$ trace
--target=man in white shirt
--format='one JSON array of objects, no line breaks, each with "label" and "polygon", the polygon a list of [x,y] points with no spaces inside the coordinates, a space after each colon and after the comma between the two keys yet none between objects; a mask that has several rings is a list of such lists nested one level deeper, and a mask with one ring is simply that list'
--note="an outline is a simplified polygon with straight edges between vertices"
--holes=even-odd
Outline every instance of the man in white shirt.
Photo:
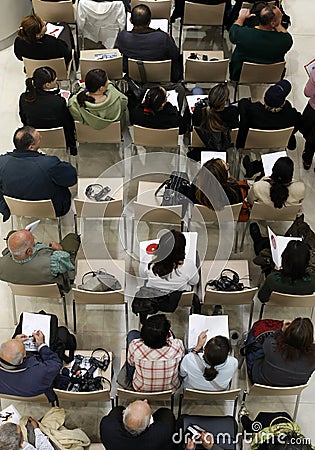
[{"label": "man in white shirt", "polygon": [[18,449],[27,450],[53,450],[54,448],[50,443],[48,437],[40,431],[38,424],[35,420],[30,417],[29,420],[34,429],[35,439],[35,446],[23,440],[23,435],[20,426],[12,422],[8,422],[0,426],[0,446],[1,450],[20,450]]}]

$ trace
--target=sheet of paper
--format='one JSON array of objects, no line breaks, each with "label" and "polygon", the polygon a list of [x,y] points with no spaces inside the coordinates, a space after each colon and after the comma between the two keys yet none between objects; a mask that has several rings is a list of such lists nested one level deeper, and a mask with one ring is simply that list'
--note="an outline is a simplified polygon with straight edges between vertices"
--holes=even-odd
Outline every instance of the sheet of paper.
[{"label": "sheet of paper", "polygon": [[178,103],[178,92],[177,92],[174,90],[169,90],[171,91],[167,91],[167,101],[169,102],[179,110]]},{"label": "sheet of paper", "polygon": [[[151,19],[150,26],[151,28],[156,29],[160,29],[165,32],[168,33],[169,23],[167,19]],[[131,14],[129,11],[127,14],[127,31],[131,31],[133,28],[133,26],[131,22],[130,21]]]},{"label": "sheet of paper", "polygon": [[191,112],[193,112],[196,104],[199,100],[204,99],[208,97],[207,95],[187,95],[186,97],[189,108]]},{"label": "sheet of paper", "polygon": [[25,226],[25,230],[27,230],[31,232],[33,234],[40,222],[40,220],[37,220]]},{"label": "sheet of paper", "polygon": [[13,405],[10,405],[4,409],[0,412],[0,425],[5,424],[3,423],[11,422],[16,424],[20,424],[19,423],[21,416],[17,410]]},{"label": "sheet of paper", "polygon": [[281,157],[286,157],[287,155],[286,151],[281,151],[279,152],[272,153],[268,154],[265,154],[261,155],[262,162],[264,170],[265,176],[269,176],[272,174],[272,170],[273,166],[277,160]]},{"label": "sheet of paper", "polygon": [[310,76],[312,71],[314,70],[315,66],[315,59],[314,59],[312,60],[308,63],[309,64],[304,65],[304,67],[308,75]]},{"label": "sheet of paper", "polygon": [[188,344],[188,348],[194,347],[197,343],[198,337],[201,332],[207,329],[207,341],[213,337],[220,335],[229,338],[228,317],[227,315],[213,316],[201,315],[197,314],[193,314],[189,316],[189,329]]},{"label": "sheet of paper", "polygon": [[219,158],[224,161],[226,162],[227,155],[226,152],[208,151],[201,151],[201,165],[203,165],[208,161],[211,159],[215,158]]},{"label": "sheet of paper", "polygon": [[45,341],[49,346],[50,338],[50,321],[51,317],[50,315],[36,314],[27,312],[23,312],[22,330],[22,334],[29,336],[28,340],[24,342],[25,347],[27,351],[37,351],[37,345],[33,342],[32,333],[37,332],[35,331],[41,330],[45,337]]},{"label": "sheet of paper", "polygon": [[97,60],[104,60],[116,58],[118,56],[117,53],[113,52],[111,53],[95,53],[94,55],[94,59]]},{"label": "sheet of paper", "polygon": [[303,238],[296,237],[292,237],[278,236],[272,231],[270,227],[266,227],[268,228],[268,232],[270,243],[272,258],[276,266],[281,267],[282,265],[282,254],[286,247],[288,243],[292,240],[297,240],[301,241],[302,239]]},{"label": "sheet of paper", "polygon": [[47,22],[46,25],[47,29],[45,34],[47,34],[56,38],[58,38],[63,30],[64,28],[64,26],[61,26],[57,25]]}]

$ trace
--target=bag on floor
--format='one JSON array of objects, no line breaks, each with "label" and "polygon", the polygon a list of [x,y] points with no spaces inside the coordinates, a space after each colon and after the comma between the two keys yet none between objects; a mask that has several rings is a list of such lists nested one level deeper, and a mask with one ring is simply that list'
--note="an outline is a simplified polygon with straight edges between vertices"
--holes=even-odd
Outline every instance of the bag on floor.
[{"label": "bag on floor", "polygon": [[155,196],[158,197],[159,192],[164,188],[164,193],[162,199],[161,206],[169,206],[182,205],[182,217],[184,217],[188,206],[189,200],[189,193],[190,185],[189,178],[186,172],[173,171],[170,176],[170,178],[164,181],[158,188],[155,193]]},{"label": "bag on floor", "polygon": [[85,273],[82,278],[82,284],[78,285],[78,289],[94,292],[102,292],[113,291],[122,289],[121,284],[114,275],[110,274],[103,269],[99,269],[95,271],[90,271]]}]

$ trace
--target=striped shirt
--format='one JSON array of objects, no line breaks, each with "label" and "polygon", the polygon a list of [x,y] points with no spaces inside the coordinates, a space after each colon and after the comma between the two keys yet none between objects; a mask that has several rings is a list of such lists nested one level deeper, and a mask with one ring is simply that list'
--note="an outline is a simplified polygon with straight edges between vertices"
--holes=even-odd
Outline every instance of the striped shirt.
[{"label": "striped shirt", "polygon": [[180,339],[168,339],[168,345],[158,349],[153,349],[145,345],[142,339],[135,339],[129,344],[128,355],[128,363],[136,367],[133,379],[133,386],[136,391],[147,392],[153,392],[169,390],[175,391],[180,385],[179,371],[178,370],[179,364],[185,353],[183,344]]}]

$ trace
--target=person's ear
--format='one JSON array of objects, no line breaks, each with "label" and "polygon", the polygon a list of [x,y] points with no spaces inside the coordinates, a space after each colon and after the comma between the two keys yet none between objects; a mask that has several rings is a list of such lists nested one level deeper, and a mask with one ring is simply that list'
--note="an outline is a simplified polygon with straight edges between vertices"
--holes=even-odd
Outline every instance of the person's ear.
[{"label": "person's ear", "polygon": [[31,256],[33,252],[33,249],[30,247],[28,247],[25,252],[25,253],[27,256]]}]

